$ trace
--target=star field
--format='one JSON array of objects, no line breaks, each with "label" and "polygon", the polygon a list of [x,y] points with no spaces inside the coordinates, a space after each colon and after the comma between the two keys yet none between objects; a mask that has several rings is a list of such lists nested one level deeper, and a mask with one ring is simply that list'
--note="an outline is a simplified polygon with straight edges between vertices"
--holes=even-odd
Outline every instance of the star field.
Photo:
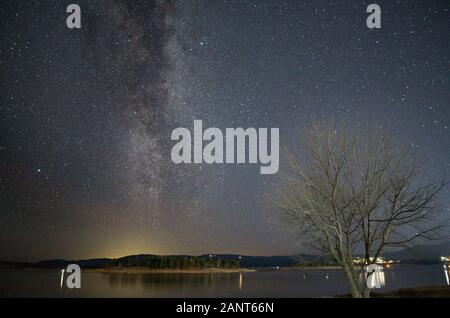
[{"label": "star field", "polygon": [[[158,1],[78,0],[82,13],[82,30],[68,29],[65,24],[67,3],[63,1],[4,1],[0,4],[0,74],[1,78],[0,133],[0,259],[25,260],[60,258],[115,257],[135,253],[176,254],[229,253],[274,255],[299,252],[299,246],[290,234],[273,222],[267,196],[278,187],[278,176],[261,176],[257,167],[250,165],[175,165],[170,161],[171,133],[176,126],[192,129],[193,119],[203,120],[205,127],[280,127],[280,144],[295,147],[299,132],[314,119],[330,119],[364,127],[389,124],[401,142],[410,144],[426,156],[433,177],[440,177],[444,169],[450,169],[450,41],[450,4],[446,1],[376,1],[383,10],[381,29],[369,30],[366,25],[368,1],[262,1],[226,0],[204,1]],[[443,197],[443,209],[450,214],[449,192],[446,188]]]}]

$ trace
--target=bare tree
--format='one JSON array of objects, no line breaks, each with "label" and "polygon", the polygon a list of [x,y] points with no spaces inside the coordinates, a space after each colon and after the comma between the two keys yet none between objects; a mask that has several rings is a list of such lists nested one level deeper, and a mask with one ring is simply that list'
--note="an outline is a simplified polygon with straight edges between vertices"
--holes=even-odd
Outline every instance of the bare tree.
[{"label": "bare tree", "polygon": [[437,223],[438,206],[436,198],[445,185],[445,176],[441,182],[427,182],[424,175],[426,162],[418,160],[411,146],[400,147],[386,131],[373,134],[366,131],[364,135],[342,129],[324,128],[316,124],[303,135],[304,145],[300,157],[286,150],[288,172],[283,178],[284,184],[275,201],[281,218],[301,235],[302,241],[306,241],[327,255],[331,255],[342,268],[346,276],[353,297],[370,297],[370,291],[361,280],[361,268],[354,264],[354,254],[359,253],[364,254],[364,264],[369,265],[375,263],[386,247],[405,245],[419,238],[430,240],[438,239],[444,222]]}]

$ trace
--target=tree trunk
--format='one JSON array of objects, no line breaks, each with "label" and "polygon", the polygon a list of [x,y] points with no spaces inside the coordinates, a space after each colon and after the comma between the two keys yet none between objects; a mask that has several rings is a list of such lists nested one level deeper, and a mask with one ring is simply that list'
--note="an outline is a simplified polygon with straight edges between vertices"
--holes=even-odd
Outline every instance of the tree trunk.
[{"label": "tree trunk", "polygon": [[371,289],[369,288],[367,288],[367,286],[364,287],[363,298],[370,298]]},{"label": "tree trunk", "polygon": [[355,281],[355,278],[350,268],[346,265],[344,265],[343,268],[345,275],[349,284],[350,290],[353,298],[360,298],[362,297],[362,293],[361,293],[359,281]]},{"label": "tree trunk", "polygon": [[363,298],[370,298],[371,289],[367,286],[367,279],[369,274],[366,272],[367,273],[363,273],[364,279],[364,285],[362,287],[363,289],[362,294]]}]

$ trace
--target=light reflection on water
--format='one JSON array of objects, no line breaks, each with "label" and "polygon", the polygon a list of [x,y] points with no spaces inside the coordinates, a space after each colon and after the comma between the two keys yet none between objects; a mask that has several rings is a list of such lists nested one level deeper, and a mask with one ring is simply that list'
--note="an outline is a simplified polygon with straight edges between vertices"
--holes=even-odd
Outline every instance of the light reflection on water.
[{"label": "light reflection on water", "polygon": [[445,264],[443,265],[446,281],[447,285],[450,285],[450,266]]},{"label": "light reflection on water", "polygon": [[[324,297],[349,293],[343,273],[339,270],[327,269],[311,269],[309,270],[282,270],[236,273],[175,274],[120,274],[82,273],[80,290],[70,290],[66,288],[60,288],[60,271],[22,271],[0,270],[0,296],[5,297]],[[442,265],[418,266],[398,265],[384,271],[386,286],[378,291],[385,291],[408,287],[439,285],[448,285],[448,268],[443,269]]]},{"label": "light reflection on water", "polygon": [[239,278],[239,289],[242,290],[243,288],[243,273],[240,273]]}]

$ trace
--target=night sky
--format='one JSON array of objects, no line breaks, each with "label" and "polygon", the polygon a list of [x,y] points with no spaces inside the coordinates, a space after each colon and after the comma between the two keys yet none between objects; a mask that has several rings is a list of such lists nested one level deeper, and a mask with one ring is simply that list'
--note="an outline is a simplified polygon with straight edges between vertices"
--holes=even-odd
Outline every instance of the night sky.
[{"label": "night sky", "polygon": [[[29,0],[2,0],[0,6],[0,259],[28,261],[51,258],[70,258],[116,257],[138,253],[171,254],[235,253],[254,255],[292,254],[303,251],[294,237],[274,221],[267,196],[279,187],[279,175],[260,175],[259,165],[174,165],[170,158],[172,130],[179,126],[192,130],[194,119],[202,119],[204,127],[280,127],[280,145],[295,145],[300,131],[314,119],[330,119],[364,127],[374,123],[388,123],[400,141],[409,144],[427,156],[431,175],[437,177],[450,167],[450,1],[275,1],[213,0],[209,1]],[[366,5],[376,2],[383,11],[381,29],[369,30],[366,25]],[[82,11],[82,30],[67,29],[65,8],[71,3],[79,4]],[[450,214],[450,194],[446,188],[442,208]]]}]

